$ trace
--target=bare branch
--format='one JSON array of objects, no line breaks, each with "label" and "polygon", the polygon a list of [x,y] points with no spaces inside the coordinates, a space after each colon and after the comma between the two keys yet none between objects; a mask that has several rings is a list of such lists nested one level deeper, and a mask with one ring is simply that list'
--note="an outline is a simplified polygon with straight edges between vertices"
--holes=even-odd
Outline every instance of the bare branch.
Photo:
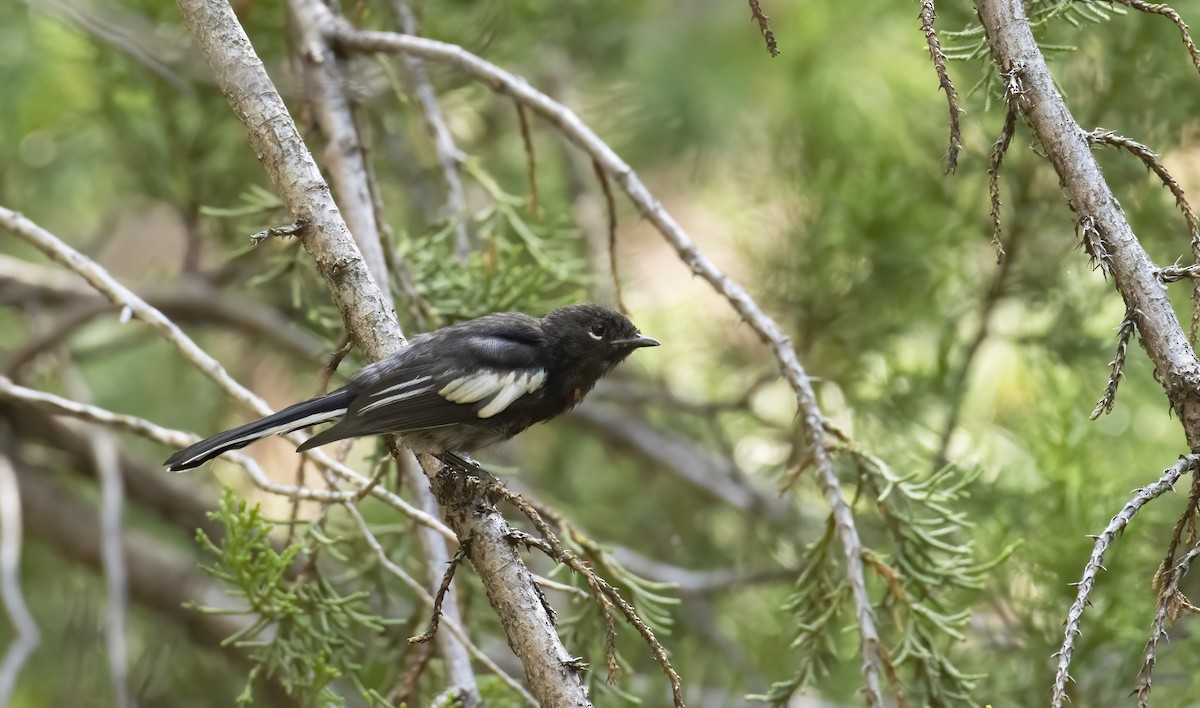
[{"label": "bare branch", "polygon": [[[314,15],[308,9],[308,0],[290,0],[288,6],[298,34],[297,51],[305,80],[305,95],[309,98],[318,124],[326,139],[324,155],[337,203],[345,218],[345,223],[354,239],[386,305],[391,308],[391,298],[379,229],[371,202],[365,162],[365,153],[347,98],[342,89],[344,82],[338,60],[317,28]],[[304,223],[304,217],[297,213],[299,223]]]},{"label": "bare branch", "polygon": [[542,211],[539,204],[536,156],[527,114],[523,105],[518,101],[514,101],[526,156],[526,166],[530,191],[529,198],[529,209],[538,221],[542,221]]},{"label": "bare branch", "polygon": [[947,155],[947,173],[954,173],[956,169],[961,145],[960,109],[956,91],[948,74],[946,57],[942,50],[940,41],[935,28],[936,12],[934,0],[921,0],[920,20],[922,28],[941,88],[945,92],[949,110],[949,122],[950,130],[949,147]]},{"label": "bare branch", "polygon": [[1181,605],[1185,605],[1193,611],[1198,609],[1186,601],[1179,590],[1180,583],[1187,573],[1191,563],[1200,553],[1200,545],[1187,552],[1169,573],[1169,577],[1160,592],[1157,609],[1144,655],[1144,661],[1138,675],[1135,692],[1138,697],[1138,708],[1147,708],[1149,704],[1152,674],[1156,661],[1157,646],[1160,639],[1166,638],[1169,625],[1173,623],[1179,614]]},{"label": "bare branch", "polygon": [[[0,377],[0,397],[27,402],[60,414],[115,427],[161,443],[171,447],[183,447],[197,441],[197,436],[161,427],[140,418],[116,413],[16,385],[4,377]],[[265,491],[285,497],[324,502],[344,502],[358,498],[357,490],[367,487],[369,480],[345,466],[326,457],[316,460],[318,464],[355,486],[355,491],[334,491],[281,484],[271,480],[253,458],[238,452],[230,452],[223,457],[245,469],[254,484]],[[388,490],[375,486],[371,494],[419,523],[436,530],[448,539],[457,540],[455,533],[436,518],[412,506]]]},{"label": "bare branch", "polygon": [[1196,69],[1200,72],[1200,51],[1190,35],[1188,26],[1176,10],[1166,4],[1149,3],[1144,0],[1109,0],[1148,14],[1157,14],[1166,17],[1172,21],[1180,31],[1182,41],[1186,47]]},{"label": "bare branch", "polygon": [[469,546],[469,538],[461,543],[454,556],[450,559],[434,599],[429,630],[419,635],[409,638],[409,644],[422,644],[430,641],[436,636],[441,617],[443,605],[458,565],[465,559]]},{"label": "bare branch", "polygon": [[601,165],[593,159],[592,166],[604,194],[608,217],[608,251],[615,301],[619,310],[626,313],[630,312],[623,300],[623,290],[619,273],[619,266],[617,254],[617,215],[615,202],[607,175]]},{"label": "bare branch", "polygon": [[19,572],[22,543],[22,499],[17,476],[9,459],[4,453],[0,451],[0,593],[15,635],[0,665],[0,705],[8,705],[17,679],[26,661],[40,642],[40,634],[36,623],[26,604],[21,588]]},{"label": "bare branch", "polygon": [[671,663],[664,648],[633,607],[621,597],[616,588],[595,573],[588,564],[564,547],[534,506],[517,494],[498,485],[493,491],[516,506],[530,521],[542,536],[535,538],[519,532],[511,532],[510,537],[528,545],[536,547],[558,562],[565,565],[586,580],[601,610],[606,625],[606,650],[610,682],[614,680],[618,669],[615,660],[615,628],[612,621],[612,606],[616,606],[628,623],[637,630],[670,680],[674,702],[677,708],[684,708],[681,679]]},{"label": "bare branch", "polygon": [[1193,454],[1182,457],[1155,482],[1139,490],[1110,521],[1100,535],[1096,536],[1093,550],[1085,566],[1081,580],[1077,584],[1077,595],[1067,614],[1063,642],[1057,654],[1058,663],[1052,690],[1052,708],[1061,708],[1068,700],[1066,685],[1070,679],[1069,668],[1076,639],[1080,633],[1080,620],[1085,609],[1090,603],[1089,598],[1099,571],[1103,569],[1103,561],[1106,551],[1144,505],[1171,490],[1179,479],[1190,470],[1194,473],[1200,460],[1200,455]]},{"label": "bare branch", "polygon": [[766,43],[766,47],[771,57],[778,57],[779,51],[776,39],[770,25],[770,19],[763,11],[760,4],[760,0],[749,0],[749,6],[751,11],[752,17],[757,23]]},{"label": "bare branch", "polygon": [[1169,190],[1174,198],[1187,223],[1189,231],[1193,239],[1200,238],[1200,221],[1188,201],[1181,185],[1169,172],[1156,154],[1145,145],[1119,135],[1112,131],[1098,128],[1087,134],[1088,141],[1127,151],[1139,158],[1148,170],[1152,171]]},{"label": "bare branch", "polygon": [[328,286],[333,301],[345,321],[352,338],[368,358],[374,361],[397,350],[403,340],[397,321],[349,231],[316,164],[303,141],[290,114],[228,3],[215,0],[179,0],[177,4],[190,32],[214,74],[214,78],[247,131],[252,146],[282,200],[295,219],[308,225],[301,240]]},{"label": "bare branch", "polygon": [[508,642],[523,664],[532,693],[542,705],[570,707],[591,706],[583,676],[573,668],[572,659],[557,635],[553,621],[531,574],[511,540],[512,529],[493,506],[478,503],[478,482],[468,476],[443,467],[441,463],[427,455],[419,455],[418,459],[431,479],[433,490],[444,510],[447,520],[462,538],[472,538],[468,555],[508,638]]},{"label": "bare branch", "polygon": [[[467,691],[469,697],[466,702],[479,702],[479,690],[470,662],[469,651],[465,641],[459,642],[441,633],[437,638],[437,646],[446,668],[447,683]],[[441,512],[428,479],[411,451],[404,450],[398,455],[393,454],[418,507],[430,515],[440,515]],[[430,529],[421,527],[417,530],[419,542],[423,552],[426,582],[430,588],[437,588],[440,571],[452,563],[447,540]],[[462,613],[455,593],[451,591],[449,595],[443,594],[440,610],[444,620],[463,625]],[[455,557],[461,559],[456,552]]]},{"label": "bare branch", "polygon": [[[420,58],[405,55],[404,62],[413,94],[421,108],[426,127],[431,137],[441,170],[446,191],[446,209],[455,230],[453,256],[458,263],[465,263],[473,245],[468,227],[469,219],[465,193],[459,167],[466,158],[456,144],[442,113],[442,109],[424,63]],[[403,33],[415,36],[420,35],[416,17],[407,0],[393,0],[393,7]],[[531,169],[530,178],[534,185],[533,198],[536,205],[536,183]],[[527,147],[532,162],[532,153],[527,140]]]},{"label": "bare branch", "polygon": [[1157,273],[1160,280],[1165,283],[1175,282],[1185,279],[1193,279],[1200,278],[1200,264],[1183,267],[1175,266],[1170,266],[1159,269]]},{"label": "bare branch", "polygon": [[994,144],[987,172],[991,208],[990,213],[993,226],[992,244],[996,252],[996,263],[1001,263],[1005,256],[1001,217],[1001,203],[999,183],[999,174],[1003,159],[1014,135],[1018,110],[1015,98],[1020,89],[1016,79],[1010,79],[1006,88],[1006,113],[1000,135]]},{"label": "bare branch", "polygon": [[[385,570],[399,579],[428,607],[433,608],[434,598],[419,582],[391,560],[357,508],[352,504],[347,503],[343,506],[355,520],[364,538]],[[515,679],[505,672],[481,650],[471,642],[465,630],[459,622],[443,613],[443,624],[481,665],[501,679],[507,686],[524,699],[526,703],[536,708],[540,703]]]},{"label": "bare branch", "polygon": [[1200,390],[1192,383],[1200,379],[1200,366],[1158,275],[1158,271],[1136,237],[1102,173],[1084,132],[1071,114],[1059,92],[1030,29],[1023,4],[1014,0],[978,0],[977,7],[996,65],[1014,71],[1022,86],[1016,101],[1058,175],[1083,232],[1085,245],[1103,246],[1101,261],[1111,269],[1114,283],[1129,310],[1139,313],[1139,339],[1156,371],[1172,407],[1182,423],[1191,450],[1200,450]]}]

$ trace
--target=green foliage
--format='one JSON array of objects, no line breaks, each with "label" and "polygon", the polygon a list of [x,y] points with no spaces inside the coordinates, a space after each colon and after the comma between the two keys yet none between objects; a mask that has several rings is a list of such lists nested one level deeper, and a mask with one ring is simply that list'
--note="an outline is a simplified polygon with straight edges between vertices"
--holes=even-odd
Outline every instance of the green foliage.
[{"label": "green foliage", "polygon": [[[838,464],[855,474],[857,493],[872,501],[882,525],[880,545],[873,549],[869,536],[863,560],[878,581],[876,621],[885,645],[885,662],[896,669],[907,696],[923,705],[954,705],[969,701],[976,683],[984,675],[972,675],[958,668],[951,649],[964,639],[963,633],[971,617],[962,592],[982,590],[986,574],[1006,560],[1016,548],[1012,545],[987,562],[979,563],[967,534],[971,525],[957,508],[967,499],[967,490],[979,473],[964,473],[949,466],[933,474],[898,476],[882,460],[861,450],[847,447],[838,454]],[[830,673],[832,665],[858,647],[845,638],[857,635],[854,626],[844,627],[838,622],[841,616],[855,617],[850,585],[843,571],[844,558],[830,517],[824,535],[804,551],[805,568],[786,607],[795,617],[797,634],[792,646],[800,652],[798,668],[791,678],[775,683],[764,699],[783,706],[798,689],[818,686]],[[891,549],[890,558],[875,548]],[[872,518],[860,508],[859,519]]]},{"label": "green foliage", "polygon": [[514,310],[538,313],[581,299],[587,266],[581,257],[577,230],[568,222],[544,224],[531,219],[526,199],[506,192],[476,161],[468,161],[466,173],[489,195],[489,204],[472,215],[469,226],[478,244],[464,263],[446,267],[453,262],[455,225],[451,220],[440,224],[430,233],[418,237],[398,236],[396,259],[403,263],[427,307],[427,314],[434,323],[447,323],[472,318],[495,311]]},{"label": "green foliage", "polygon": [[[939,27],[963,101],[964,150],[957,175],[944,177],[945,109],[910,3],[764,3],[784,53],[770,61],[743,4],[488,2],[428,3],[423,18],[425,35],[462,44],[564,100],[626,159],[713,259],[748,287],[796,344],[826,413],[860,445],[837,453],[838,470],[867,548],[868,583],[882,637],[911,704],[1044,704],[1064,615],[1094,534],[1127,498],[1186,447],[1148,364],[1133,346],[1114,412],[1094,423],[1086,418],[1105,382],[1123,305],[1081,254],[1056,178],[1020,127],[1001,176],[1007,266],[994,265],[984,171],[999,122],[995,76],[969,3],[939,3]],[[656,243],[618,193],[620,253],[636,322],[665,343],[658,356],[632,361],[588,399],[684,443],[733,483],[754,487],[771,505],[737,506],[666,463],[571,416],[531,430],[484,462],[518,460],[519,481],[596,536],[587,543],[565,536],[655,627],[693,696],[719,695],[736,705],[748,692],[783,700],[800,688],[825,700],[854,704],[862,678],[843,558],[822,496],[806,475],[782,498],[776,484],[803,453],[792,396],[758,341]],[[247,245],[249,235],[287,222],[223,97],[198,71],[173,62],[182,89],[115,45],[19,3],[0,6],[0,203],[27,213],[148,292],[178,281],[190,242],[198,250],[185,276],[263,303],[306,332],[332,343],[342,327],[308,258],[293,240]],[[398,308],[413,332],[499,308],[538,312],[578,298],[591,277],[571,203],[595,184],[573,172],[567,143],[533,117],[540,210],[529,208],[525,150],[511,103],[445,66],[429,66],[465,165],[469,228],[480,246],[456,263],[438,167],[417,108],[399,79],[361,105],[389,237]],[[359,696],[378,702],[406,666],[404,639],[428,619],[362,541],[325,516],[286,549],[271,548],[261,513],[227,499],[218,516],[230,539],[205,544],[219,578],[244,595],[249,628],[233,640],[301,700]],[[1194,193],[1198,81],[1172,23],[1105,3],[1028,2],[1057,79],[1078,119],[1147,143]],[[1106,559],[1073,663],[1076,705],[1111,705],[1132,687],[1155,603],[1150,583],[1183,500],[1166,496],[1144,510]],[[103,405],[180,428],[210,432],[234,421],[211,384],[137,327],[104,317],[63,338]],[[104,588],[83,568],[43,553],[26,553],[27,587],[48,640],[21,678],[25,705],[102,705],[107,681],[99,619]],[[142,704],[228,704],[242,665],[188,643],[181,631],[144,612],[129,628]],[[664,703],[664,681],[641,641],[617,619],[621,679],[611,693],[604,679],[604,623],[593,600],[551,592],[570,649],[589,660],[599,702]],[[1189,257],[1188,237],[1169,195],[1127,154],[1099,156],[1135,231],[1159,264]],[[318,370],[275,356],[258,338],[200,318],[182,323],[241,378],[280,402],[310,396]],[[1188,705],[1196,694],[1198,642],[1183,618],[1160,653],[1155,704]],[[73,308],[21,295],[0,317],[0,331],[12,351],[74,315]],[[612,560],[626,548],[664,565],[734,578],[709,590],[672,590],[638,577]],[[250,2],[240,17],[269,67],[285,64],[289,33],[280,6]],[[368,502],[362,509],[393,560],[417,575],[422,557],[410,525]],[[468,627],[483,647],[504,642],[479,585],[464,571],[457,582]],[[118,6],[153,21],[175,47],[183,34],[173,5],[133,0]],[[436,657],[420,677],[413,703],[428,704],[444,680]],[[365,27],[391,22],[387,2],[348,5]],[[515,703],[507,686],[480,673],[480,689],[494,706]],[[161,531],[162,522],[131,495],[130,526]],[[316,556],[339,559],[344,573],[288,572]],[[299,122],[307,128],[299,87],[281,81]],[[380,617],[410,616],[411,627],[382,626]],[[0,239],[4,254],[29,255],[10,239]],[[126,447],[157,463],[161,449]],[[1186,286],[1171,294],[1185,314]]]},{"label": "green foliage", "polygon": [[[367,590],[343,595],[315,569],[298,568],[306,544],[296,543],[277,551],[269,537],[274,526],[263,519],[259,506],[236,500],[233,491],[226,489],[218,508],[209,517],[221,524],[226,534],[218,546],[202,531],[197,531],[197,540],[217,561],[203,567],[207,573],[229,585],[233,594],[243,597],[248,605],[243,611],[196,607],[201,612],[245,615],[250,622],[224,643],[248,648],[256,664],[238,701],[239,705],[253,705],[252,682],[258,674],[277,680],[302,704],[342,704],[342,698],[330,688],[332,681],[363,669],[362,653],[371,636],[382,632],[388,620],[374,614],[366,604]],[[309,533],[319,534],[314,526]]]}]

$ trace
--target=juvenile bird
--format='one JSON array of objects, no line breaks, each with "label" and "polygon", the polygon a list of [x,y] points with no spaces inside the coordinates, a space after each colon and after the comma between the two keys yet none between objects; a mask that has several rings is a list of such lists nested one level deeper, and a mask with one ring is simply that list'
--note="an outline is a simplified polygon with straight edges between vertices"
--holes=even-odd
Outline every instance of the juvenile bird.
[{"label": "juvenile bird", "polygon": [[298,446],[298,452],[343,439],[396,432],[414,451],[434,453],[468,453],[510,438],[534,424],[550,419],[576,406],[597,382],[637,348],[660,345],[658,341],[642,334],[624,315],[602,306],[586,304],[560,307],[541,318],[514,312],[492,314],[450,326],[416,337],[397,354],[364,367],[340,389],[198,442],[172,455],[164,464],[173,472],[194,468],[230,450],[239,449],[262,438],[332,421],[336,423]]}]

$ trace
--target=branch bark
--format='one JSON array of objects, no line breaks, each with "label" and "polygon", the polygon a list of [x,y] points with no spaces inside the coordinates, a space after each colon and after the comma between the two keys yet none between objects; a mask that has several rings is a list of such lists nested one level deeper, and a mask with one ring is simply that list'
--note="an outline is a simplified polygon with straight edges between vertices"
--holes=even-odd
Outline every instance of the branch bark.
[{"label": "branch bark", "polygon": [[322,276],[355,344],[372,360],[394,352],[403,340],[400,328],[352,236],[313,157],[305,145],[288,110],[226,0],[179,0],[178,5],[189,31],[209,65],[217,83],[246,129],[252,146],[285,206],[306,226],[300,239]]},{"label": "branch bark", "polygon": [[22,510],[21,489],[15,469],[7,456],[0,452],[0,598],[3,602],[15,635],[0,664],[0,705],[8,705],[17,679],[27,659],[40,642],[40,634],[36,622],[28,608],[21,588],[19,571],[22,546]]},{"label": "branch bark", "polygon": [[[355,246],[326,185],[282,101],[226,0],[177,0],[184,20],[214,73],[217,82],[249,134],[250,141],[286,206],[308,226],[301,241],[314,259],[351,336],[369,360],[378,360],[399,350],[405,340],[394,315]],[[590,706],[583,677],[564,666],[570,657],[556,633],[552,621],[531,576],[508,537],[509,527],[494,509],[477,507],[472,491],[456,486],[434,466],[426,467],[437,496],[456,535],[472,540],[470,557],[505,628],[510,644],[523,663],[533,695],[546,706]],[[323,6],[313,4],[314,17],[331,17]]]},{"label": "branch bark", "polygon": [[1011,94],[1055,169],[1082,232],[1096,231],[1106,254],[1101,257],[1137,325],[1142,346],[1155,367],[1155,374],[1182,424],[1191,451],[1200,450],[1200,366],[1157,273],[1156,268],[1138,240],[1107,183],[1090,148],[1087,132],[1078,125],[1057,88],[1031,32],[1022,0],[977,0],[976,7],[997,66],[1020,84]]}]

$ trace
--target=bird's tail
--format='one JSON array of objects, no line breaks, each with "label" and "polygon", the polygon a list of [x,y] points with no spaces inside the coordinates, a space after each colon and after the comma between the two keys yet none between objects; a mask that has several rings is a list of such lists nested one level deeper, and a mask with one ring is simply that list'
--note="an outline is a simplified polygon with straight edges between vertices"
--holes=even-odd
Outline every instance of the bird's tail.
[{"label": "bird's tail", "polygon": [[286,433],[337,418],[345,413],[354,395],[349,391],[339,390],[327,395],[296,404],[258,420],[218,434],[194,444],[174,454],[164,463],[170,471],[178,472],[197,467],[227,451],[242,448],[269,435]]}]

